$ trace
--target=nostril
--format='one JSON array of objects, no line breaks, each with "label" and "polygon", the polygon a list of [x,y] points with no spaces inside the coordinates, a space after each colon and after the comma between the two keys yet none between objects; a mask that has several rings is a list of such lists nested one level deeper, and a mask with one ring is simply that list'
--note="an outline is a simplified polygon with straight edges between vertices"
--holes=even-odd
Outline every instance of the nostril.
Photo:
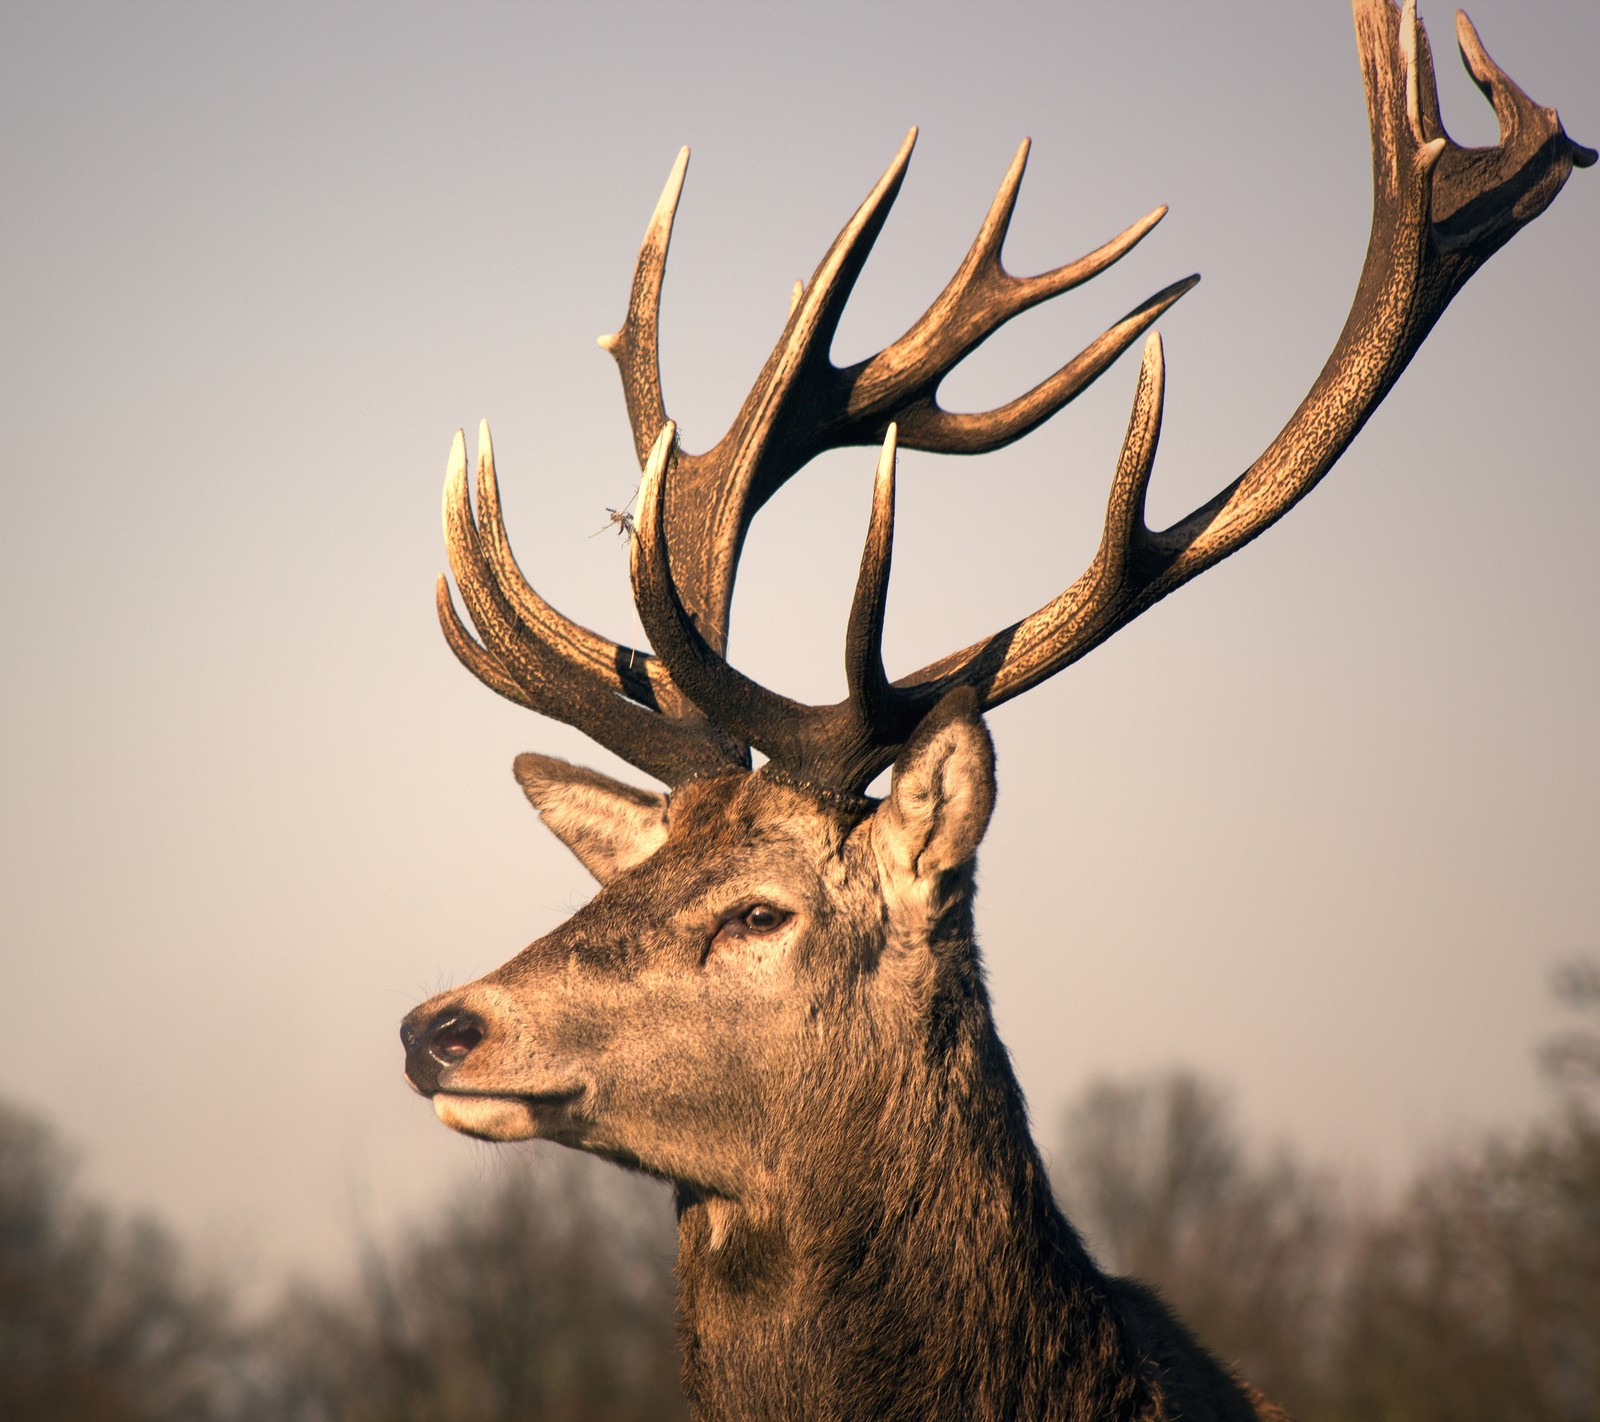
[{"label": "nostril", "polygon": [[431,1096],[440,1090],[447,1075],[479,1045],[486,1034],[486,1025],[477,1014],[461,1006],[452,1006],[425,1012],[420,1009],[406,1018],[400,1030],[405,1052],[405,1075],[414,1088],[425,1096]]},{"label": "nostril", "polygon": [[472,1051],[482,1041],[483,1031],[469,1020],[455,1019],[441,1024],[432,1035],[428,1045],[429,1055],[442,1065],[448,1066],[457,1063]]}]

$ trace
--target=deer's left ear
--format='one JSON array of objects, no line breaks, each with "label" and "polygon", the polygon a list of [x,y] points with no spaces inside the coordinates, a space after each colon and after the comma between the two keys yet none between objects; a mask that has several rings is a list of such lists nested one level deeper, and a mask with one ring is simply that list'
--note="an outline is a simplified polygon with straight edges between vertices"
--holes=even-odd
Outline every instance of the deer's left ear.
[{"label": "deer's left ear", "polygon": [[525,753],[514,760],[514,773],[526,796],[546,824],[602,884],[652,855],[667,838],[666,798],[553,757]]},{"label": "deer's left ear", "polygon": [[873,814],[871,840],[886,894],[893,909],[925,918],[941,912],[960,873],[970,866],[993,810],[995,785],[993,745],[979,712],[976,694],[967,687],[948,694],[922,722],[894,765],[890,793]]}]

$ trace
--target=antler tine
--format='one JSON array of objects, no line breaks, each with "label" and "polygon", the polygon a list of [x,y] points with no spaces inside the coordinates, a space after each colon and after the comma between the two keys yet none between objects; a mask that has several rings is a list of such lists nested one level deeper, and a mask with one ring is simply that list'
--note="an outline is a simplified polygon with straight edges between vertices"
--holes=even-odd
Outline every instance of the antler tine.
[{"label": "antler tine", "polygon": [[935,452],[969,454],[987,453],[1017,440],[1051,417],[1097,379],[1127,348],[1201,279],[1196,274],[1169,285],[1116,323],[1058,371],[1015,400],[989,411],[966,413],[945,411],[930,396],[905,410],[903,417],[906,446]]},{"label": "antler tine", "polygon": [[[1486,52],[1472,22],[1463,10],[1455,15],[1458,46],[1465,68],[1495,111],[1499,127],[1499,141],[1502,146],[1514,135],[1521,107],[1529,102],[1527,97]],[[1426,68],[1429,81],[1430,115],[1435,128],[1440,128],[1438,105],[1432,82],[1431,62]],[[1579,166],[1589,166],[1575,158]]]},{"label": "antler tine", "polygon": [[1067,591],[1028,618],[899,682],[888,682],[880,650],[892,549],[897,429],[891,424],[877,465],[872,512],[846,637],[847,700],[832,706],[808,707],[771,692],[732,668],[698,633],[675,590],[661,518],[663,487],[672,458],[670,422],[658,441],[641,484],[633,569],[640,618],[678,687],[709,716],[764,752],[785,772],[858,791],[890,763],[918,721],[945,693],[963,685],[977,689],[983,707],[998,705],[1076,660],[1129,619],[1150,572],[1153,539],[1144,522],[1145,497],[1159,440],[1164,394],[1164,364],[1160,337],[1152,332],[1146,344],[1132,414],[1113,482],[1102,541],[1092,564]]},{"label": "antler tine", "polygon": [[[891,163],[836,238],[792,305],[784,331],[724,437],[702,455],[678,451],[665,511],[667,536],[673,552],[675,587],[700,632],[719,654],[726,648],[734,572],[750,520],[777,488],[830,442],[813,434],[817,419],[825,420],[828,405],[841,406],[841,397],[830,394],[839,377],[827,354],[851,292],[897,195],[918,136],[912,127]],[[660,426],[645,435],[636,422],[635,443],[653,445]]]},{"label": "antler tine", "polygon": [[[1005,272],[999,258],[1024,170],[1029,145],[1021,145],[965,260],[942,293],[907,333],[876,356],[841,370],[826,359],[844,305],[899,189],[915,136],[914,129],[890,169],[834,244],[804,295],[817,300],[819,320],[791,322],[728,437],[704,458],[715,458],[741,430],[746,411],[771,409],[764,442],[746,437],[738,447],[751,458],[744,522],[803,464],[824,448],[879,442],[888,422],[899,423],[901,444],[939,452],[978,453],[1017,439],[1072,399],[1199,279],[1193,276],[1167,287],[1133,311],[1032,392],[993,412],[953,415],[938,408],[934,396],[942,379],[993,332],[1017,315],[1088,280],[1131,250],[1166,214],[1159,207],[1088,256],[1036,277],[1016,278]],[[784,400],[802,372],[808,377],[804,410],[788,410]],[[768,376],[785,373],[786,384],[774,387]]]},{"label": "antler tine", "polygon": [[479,680],[504,697],[535,712],[540,709],[536,703],[472,637],[456,612],[447,577],[441,573],[436,580],[436,613],[447,644],[463,666]]},{"label": "antler tine", "polygon": [[[621,670],[591,655],[594,648],[612,646],[556,614],[527,587],[525,593],[548,612],[548,619],[529,625],[501,581],[473,511],[468,490],[464,433],[456,432],[442,504],[449,561],[469,615],[483,642],[474,641],[457,615],[445,579],[439,578],[436,599],[440,622],[450,647],[466,667],[493,689],[524,706],[576,726],[630,763],[671,784],[689,775],[749,765],[747,753],[724,732],[699,720],[666,716],[627,699]],[[492,491],[494,479],[491,454],[480,445],[480,481]],[[655,682],[664,683],[664,672],[656,670]],[[619,660],[624,649],[611,648]]]},{"label": "antler tine", "polygon": [[1548,205],[1575,167],[1589,167],[1598,155],[1568,139],[1554,110],[1535,105],[1484,53],[1469,25],[1461,26],[1463,59],[1501,114],[1501,142],[1488,149],[1465,149],[1449,139],[1439,123],[1431,58],[1413,0],[1399,13],[1388,0],[1353,0],[1373,138],[1374,212],[1371,238],[1352,308],[1330,359],[1292,419],[1239,480],[1155,539],[1172,562],[1171,587],[1231,553],[1281,517],[1324,476],[1411,359],[1451,299],[1490,256]]},{"label": "antler tine", "polygon": [[643,466],[658,432],[667,419],[661,384],[659,353],[659,304],[675,216],[691,153],[686,145],[680,150],[647,229],[636,264],[626,318],[617,332],[599,338],[599,345],[615,357],[622,379],[625,400],[639,460]]},{"label": "antler tine", "polygon": [[990,451],[1023,436],[1075,397],[1199,279],[1195,275],[1173,284],[1145,302],[1031,392],[993,411],[955,415],[937,406],[937,386],[958,363],[1013,317],[1096,276],[1132,250],[1166,215],[1167,207],[1159,206],[1087,256],[1031,278],[1007,274],[1001,256],[1031,147],[1027,139],[1022,141],[967,256],[942,293],[907,333],[880,353],[843,372],[851,384],[850,415],[858,421],[881,417],[881,407],[892,407],[906,446],[937,452],[973,454]]},{"label": "antler tine", "polygon": [[1159,432],[1163,377],[1159,340],[1148,341],[1136,401],[1113,490],[1103,542],[1090,568],[1072,587],[1028,619],[896,682],[896,689],[922,707],[957,684],[976,687],[985,708],[997,705],[1075,660],[1172,590],[1243,546],[1280,518],[1326,474],[1409,361],[1448,303],[1487,258],[1548,205],[1575,166],[1590,166],[1598,155],[1567,138],[1554,111],[1536,106],[1489,58],[1464,15],[1457,23],[1464,60],[1500,115],[1501,141],[1492,149],[1465,150],[1447,138],[1440,122],[1429,48],[1412,0],[1400,12],[1387,0],[1352,0],[1374,142],[1374,218],[1368,251],[1350,314],[1334,352],[1291,420],[1246,472],[1204,505],[1162,533],[1144,527],[1144,497]]},{"label": "antler tine", "polygon": [[1002,631],[934,663],[895,684],[895,691],[922,714],[951,689],[964,685],[977,689],[982,707],[991,708],[1030,688],[1086,654],[1148,604],[1138,599],[1157,569],[1153,559],[1160,557],[1144,518],[1146,495],[1159,440],[1164,400],[1164,355],[1159,334],[1152,332],[1145,344],[1133,406],[1111,488],[1101,542],[1088,568],[1072,585],[1039,610]]},{"label": "antler tine", "polygon": [[[512,699],[544,709],[555,700],[563,672],[575,670],[573,685],[578,696],[590,689],[588,669],[575,666],[535,638],[520,635],[515,612],[493,576],[472,510],[468,484],[464,434],[459,430],[453,442],[443,499],[444,528],[450,564],[467,610],[484,643],[480,649],[521,692]],[[450,603],[452,619],[457,621],[457,631],[464,632]]]},{"label": "antler tine", "polygon": [[875,476],[871,515],[848,624],[845,653],[848,700],[865,727],[878,727],[891,720],[894,708],[894,695],[882,662],[882,643],[893,540],[897,446],[897,427],[891,422],[886,433]]}]

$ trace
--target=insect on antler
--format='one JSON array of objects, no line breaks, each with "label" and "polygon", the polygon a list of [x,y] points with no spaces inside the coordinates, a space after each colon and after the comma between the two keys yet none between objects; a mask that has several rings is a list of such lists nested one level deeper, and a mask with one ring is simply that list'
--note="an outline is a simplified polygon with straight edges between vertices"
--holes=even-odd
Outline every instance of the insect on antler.
[{"label": "insect on antler", "polygon": [[[1002,703],[1076,660],[1161,598],[1267,529],[1324,476],[1387,392],[1455,294],[1486,259],[1549,204],[1574,167],[1593,164],[1597,154],[1567,139],[1554,110],[1536,106],[1486,54],[1465,14],[1456,21],[1463,61],[1499,117],[1498,144],[1469,150],[1448,139],[1440,120],[1431,53],[1412,1],[1358,0],[1354,8],[1373,146],[1374,214],[1368,249],[1351,310],[1331,357],[1288,423],[1244,474],[1166,531],[1148,529],[1143,512],[1160,429],[1165,374],[1158,335],[1147,340],[1128,430],[1113,480],[1101,545],[1086,571],[1054,601],[1006,629],[891,683],[883,672],[880,635],[891,544],[895,446],[969,454],[996,448],[1026,433],[1076,395],[1198,279],[1186,278],[1150,298],[1035,389],[992,412],[953,415],[935,402],[941,379],[1004,321],[1098,273],[1133,247],[1165,213],[1160,207],[1085,259],[1032,279],[1007,275],[999,257],[1028,152],[1024,142],[965,261],[937,300],[907,334],[871,359],[840,369],[827,356],[845,302],[902,181],[915,131],[796,298],[784,333],[727,434],[705,454],[680,454],[661,396],[657,347],[660,286],[687,153],[681,153],[646,236],[623,329],[604,341],[619,363],[636,444],[644,463],[632,570],[640,619],[659,655],[623,673],[624,651],[560,618],[521,581],[503,538],[490,461],[474,527],[462,473],[446,491],[452,565],[485,645],[474,644],[456,620],[441,579],[441,615],[459,657],[494,689],[572,723],[666,781],[746,761],[740,751],[753,745],[790,775],[857,791],[889,764],[927,710],[953,688],[973,687],[984,709]],[[822,449],[883,441],[869,533],[847,637],[848,699],[834,706],[806,707],[752,683],[725,661],[727,615],[739,551],[755,510]],[[666,751],[638,744],[659,727]]]}]

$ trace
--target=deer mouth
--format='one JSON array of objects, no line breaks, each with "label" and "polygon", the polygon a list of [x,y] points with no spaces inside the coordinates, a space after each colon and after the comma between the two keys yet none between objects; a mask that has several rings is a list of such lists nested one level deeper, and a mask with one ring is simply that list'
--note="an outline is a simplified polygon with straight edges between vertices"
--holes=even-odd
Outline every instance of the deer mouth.
[{"label": "deer mouth", "polygon": [[502,1142],[531,1139],[552,1134],[558,1123],[568,1116],[569,1110],[584,1094],[581,1086],[561,1091],[521,1095],[498,1095],[442,1089],[432,1094],[431,1100],[437,1117],[442,1123],[459,1132],[483,1140]]}]

